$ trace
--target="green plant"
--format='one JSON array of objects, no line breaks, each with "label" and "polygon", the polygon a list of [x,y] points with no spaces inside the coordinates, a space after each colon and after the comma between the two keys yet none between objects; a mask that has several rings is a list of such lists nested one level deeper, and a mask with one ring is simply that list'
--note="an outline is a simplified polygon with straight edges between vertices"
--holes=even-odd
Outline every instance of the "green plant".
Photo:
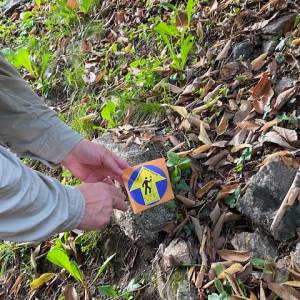
[{"label": "green plant", "polygon": [[116,126],[115,116],[116,108],[116,104],[111,100],[107,102],[106,103],[102,109],[101,112],[101,117],[105,120],[107,121],[107,128],[112,128]]},{"label": "green plant", "polygon": [[231,208],[235,208],[236,207],[241,195],[241,192],[240,188],[237,188],[229,197],[225,198],[224,202]]},{"label": "green plant", "polygon": [[167,165],[170,169],[171,167],[171,180],[173,184],[176,184],[180,182],[182,176],[182,172],[186,170],[190,169],[191,165],[191,160],[187,157],[182,157],[177,154],[173,152],[168,152],[167,155],[168,159],[167,161]]},{"label": "green plant", "polygon": [[82,285],[85,289],[87,286],[84,280],[83,274],[80,270],[78,265],[75,261],[70,259],[68,253],[64,247],[62,242],[60,239],[56,239],[55,242],[55,246],[51,248],[47,255],[47,259],[52,263],[64,269],[77,281],[82,284]]},{"label": "green plant", "polygon": [[[194,0],[188,0],[185,11],[187,18],[187,23],[182,23],[180,29],[177,28],[176,23],[176,17],[171,19],[170,23],[162,22],[155,26],[155,30],[160,36],[163,41],[166,45],[170,55],[172,62],[172,66],[174,69],[182,71],[185,66],[190,52],[194,44],[194,36],[188,33],[192,16],[193,9],[195,2]],[[178,18],[180,19],[179,12],[176,12]]]},{"label": "green plant", "polygon": [[129,283],[125,289],[118,289],[115,287],[111,285],[106,285],[100,286],[98,287],[99,291],[105,296],[110,298],[108,299],[118,299],[133,300],[134,298],[133,294],[142,287],[143,283],[143,280],[142,282],[138,282],[137,283],[135,279],[132,279]]},{"label": "green plant", "polygon": [[79,7],[80,11],[84,13],[84,14],[88,14],[92,7],[95,2],[94,0],[79,0],[78,3],[79,3]]},{"label": "green plant", "polygon": [[244,164],[246,161],[250,161],[252,156],[252,148],[249,147],[249,148],[244,149],[240,157],[234,160],[236,166],[235,167],[235,172],[240,173],[243,171]]}]

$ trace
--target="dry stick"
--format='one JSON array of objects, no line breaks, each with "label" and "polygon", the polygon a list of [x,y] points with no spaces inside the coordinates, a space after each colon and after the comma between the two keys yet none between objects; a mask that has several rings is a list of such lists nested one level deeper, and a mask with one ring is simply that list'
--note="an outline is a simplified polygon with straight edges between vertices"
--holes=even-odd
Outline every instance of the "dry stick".
[{"label": "dry stick", "polygon": [[297,171],[296,175],[292,184],[283,201],[275,216],[275,217],[271,225],[270,230],[274,233],[278,227],[288,208],[293,205],[297,197],[299,196],[300,192],[300,166]]}]

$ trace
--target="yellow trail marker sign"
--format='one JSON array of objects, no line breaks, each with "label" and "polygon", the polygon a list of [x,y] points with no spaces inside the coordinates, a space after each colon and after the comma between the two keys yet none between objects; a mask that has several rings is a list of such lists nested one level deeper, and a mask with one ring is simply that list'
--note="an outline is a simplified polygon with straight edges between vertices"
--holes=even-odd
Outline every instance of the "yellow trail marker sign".
[{"label": "yellow trail marker sign", "polygon": [[172,187],[170,181],[167,167],[164,159],[163,158],[144,163],[131,168],[125,170],[123,174],[123,179],[134,213],[139,213],[144,210],[168,201],[174,198]]}]

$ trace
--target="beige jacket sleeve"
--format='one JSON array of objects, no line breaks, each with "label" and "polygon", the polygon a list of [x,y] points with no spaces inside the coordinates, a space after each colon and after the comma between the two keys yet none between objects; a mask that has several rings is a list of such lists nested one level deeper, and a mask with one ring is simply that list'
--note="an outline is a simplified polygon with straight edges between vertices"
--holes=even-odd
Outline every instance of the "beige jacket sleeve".
[{"label": "beige jacket sleeve", "polygon": [[69,128],[65,123],[61,122],[54,111],[48,108],[36,94],[31,89],[27,83],[23,80],[15,69],[0,55],[0,142],[21,156],[28,156],[56,164],[62,161],[65,156],[79,143],[81,139],[80,135]]},{"label": "beige jacket sleeve", "polygon": [[[75,229],[80,223],[85,211],[83,195],[77,190],[60,184],[57,180],[45,176],[24,166],[18,158],[11,152],[0,146],[0,238],[12,241],[33,241],[46,239],[54,233]],[[56,113],[48,108],[19,75],[17,71],[6,62],[0,54],[0,143],[21,156],[30,156],[52,164],[57,164],[81,141],[81,137],[58,119]]]}]

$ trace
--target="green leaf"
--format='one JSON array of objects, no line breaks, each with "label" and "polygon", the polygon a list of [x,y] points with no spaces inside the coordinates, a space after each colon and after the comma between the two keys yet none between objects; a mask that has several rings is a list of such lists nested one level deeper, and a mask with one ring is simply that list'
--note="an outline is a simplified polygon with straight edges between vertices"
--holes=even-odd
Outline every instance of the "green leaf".
[{"label": "green leaf", "polygon": [[252,258],[250,261],[253,266],[258,268],[263,269],[265,265],[265,260],[264,260],[260,258]]},{"label": "green leaf", "polygon": [[231,208],[235,208],[236,207],[241,195],[240,196],[241,191],[240,188],[237,188],[229,197],[225,198],[224,202]]},{"label": "green leaf", "polygon": [[111,297],[115,298],[118,297],[118,293],[117,292],[114,288],[113,286],[109,285],[105,285],[103,286],[99,286],[98,289],[104,296]]},{"label": "green leaf", "polygon": [[178,36],[179,32],[176,26],[174,25],[168,24],[164,22],[160,22],[155,28],[155,31],[162,35],[167,35],[175,37]]},{"label": "green leaf", "polygon": [[175,168],[171,174],[171,182],[174,184],[178,183],[180,181],[181,177],[181,169],[177,166],[175,166]]},{"label": "green leaf", "polygon": [[214,281],[214,284],[217,290],[220,294],[223,293],[227,294],[226,293],[225,291],[222,283],[221,280],[217,279]]},{"label": "green leaf", "polygon": [[79,7],[80,11],[84,13],[85,14],[89,13],[89,12],[91,8],[94,3],[94,0],[79,0]]},{"label": "green leaf", "polygon": [[225,270],[224,266],[220,264],[219,264],[215,267],[214,271],[217,277]]},{"label": "green leaf", "polygon": [[186,8],[186,10],[188,21],[188,28],[190,25],[191,19],[192,17],[194,4],[194,0],[188,0]]},{"label": "green leaf", "polygon": [[56,246],[51,249],[50,250],[47,255],[47,259],[52,263],[64,269],[70,273],[76,280],[84,285],[83,279],[80,271],[78,266],[76,262],[70,260],[67,253],[65,249],[60,247],[61,246]]},{"label": "green leaf", "polygon": [[112,128],[115,127],[116,123],[114,119],[114,115],[116,110],[116,104],[112,101],[111,100],[106,103],[101,112],[101,117],[106,120],[108,121],[108,128]]},{"label": "green leaf", "polygon": [[180,190],[188,192],[192,192],[192,190],[190,186],[188,185],[184,179],[181,179],[177,185],[176,186],[177,189]]},{"label": "green leaf", "polygon": [[96,275],[94,281],[93,279],[93,283],[98,279],[101,274],[105,271],[110,261],[115,257],[116,253],[107,258],[100,268]]},{"label": "green leaf", "polygon": [[218,295],[219,294],[214,293],[210,295],[208,295],[208,300],[229,300],[230,298],[230,297],[223,293]]},{"label": "green leaf", "polygon": [[24,67],[32,76],[35,76],[35,73],[30,59],[30,55],[27,49],[25,48],[21,48],[17,53],[15,59],[16,64],[20,67]]},{"label": "green leaf", "polygon": [[180,162],[180,156],[174,152],[168,152],[167,154],[168,160],[173,165],[171,166],[176,165]]},{"label": "green leaf", "polygon": [[181,69],[183,69],[187,61],[188,57],[189,54],[194,44],[194,37],[192,35],[188,35],[183,41],[181,45],[180,51],[181,65]]}]

